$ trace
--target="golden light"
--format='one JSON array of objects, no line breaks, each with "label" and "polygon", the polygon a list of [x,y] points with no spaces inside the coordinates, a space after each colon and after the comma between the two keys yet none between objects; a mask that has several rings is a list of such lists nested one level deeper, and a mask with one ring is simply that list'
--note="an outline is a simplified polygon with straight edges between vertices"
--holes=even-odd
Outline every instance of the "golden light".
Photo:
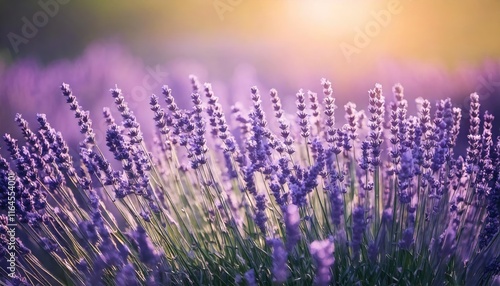
[{"label": "golden light", "polygon": [[329,34],[340,34],[351,33],[355,27],[360,26],[370,18],[370,11],[374,8],[372,2],[366,1],[351,1],[329,0],[295,0],[286,2],[289,15],[295,18],[297,22],[294,27],[311,31],[311,29],[320,34],[328,33]]}]

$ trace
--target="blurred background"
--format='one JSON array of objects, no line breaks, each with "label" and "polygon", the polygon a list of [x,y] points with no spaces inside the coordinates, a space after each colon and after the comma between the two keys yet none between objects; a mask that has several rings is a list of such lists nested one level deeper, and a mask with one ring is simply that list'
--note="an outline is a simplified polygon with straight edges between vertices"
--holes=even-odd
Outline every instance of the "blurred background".
[{"label": "blurred background", "polygon": [[150,93],[160,94],[162,84],[168,84],[182,105],[187,106],[190,92],[189,74],[196,74],[201,82],[212,82],[216,93],[221,99],[226,111],[236,101],[248,102],[250,86],[257,85],[264,96],[271,88],[276,88],[283,100],[286,109],[293,113],[295,94],[300,88],[321,93],[320,79],[324,77],[332,81],[339,111],[337,117],[341,121],[343,117],[343,105],[354,100],[359,109],[367,107],[367,92],[377,82],[383,85],[386,97],[392,99],[391,87],[400,81],[411,106],[418,96],[434,101],[448,97],[467,114],[469,93],[476,91],[481,95],[481,104],[498,116],[500,92],[500,40],[498,33],[500,26],[500,1],[402,0],[380,1],[314,0],[196,0],[100,1],[52,0],[14,1],[0,0],[0,132],[18,133],[13,116],[19,112],[35,126],[36,113],[46,113],[52,125],[64,132],[67,139],[81,140],[76,123],[59,90],[61,82],[69,83],[84,108],[90,110],[94,120],[96,132],[104,133],[105,127],[100,120],[102,107],[113,105],[109,89],[118,85],[143,124],[151,122],[152,113],[147,112]]}]

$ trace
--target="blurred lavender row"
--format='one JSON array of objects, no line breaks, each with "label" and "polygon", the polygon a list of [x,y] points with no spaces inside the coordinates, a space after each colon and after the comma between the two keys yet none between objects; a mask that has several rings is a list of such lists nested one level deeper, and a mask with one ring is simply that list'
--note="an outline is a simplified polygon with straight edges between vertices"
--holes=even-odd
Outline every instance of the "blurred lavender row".
[{"label": "blurred lavender row", "polygon": [[[238,101],[249,103],[241,88],[256,85],[266,90],[278,82],[288,82],[280,91],[282,99],[293,99],[297,90],[309,86],[315,86],[318,77],[309,71],[296,71],[292,73],[268,74],[264,71],[257,71],[250,63],[237,65],[228,73],[229,67],[211,69],[209,74],[205,65],[188,59],[180,59],[164,63],[149,65],[118,43],[97,43],[89,47],[80,57],[70,60],[61,60],[43,66],[34,60],[26,59],[14,63],[8,66],[0,62],[0,93],[2,100],[0,111],[0,129],[4,132],[16,132],[10,121],[17,112],[26,114],[27,119],[34,120],[33,114],[38,113],[48,114],[54,126],[65,133],[68,141],[76,140],[76,134],[73,129],[62,123],[71,115],[68,111],[58,108],[59,100],[57,86],[64,81],[72,83],[82,102],[92,114],[100,114],[102,106],[109,106],[112,102],[105,92],[110,86],[119,85],[129,99],[129,105],[136,111],[140,120],[148,120],[143,110],[147,110],[149,95],[167,82],[180,94],[185,94],[176,101],[184,108],[189,105],[190,86],[184,83],[188,74],[196,74],[211,81],[214,89],[223,105],[231,105]],[[371,82],[378,82],[385,86],[390,86],[397,82],[404,84],[409,103],[419,97],[428,98],[432,103],[433,97],[442,98],[450,97],[455,106],[465,109],[469,106],[468,94],[475,91],[480,94],[481,104],[487,105],[492,113],[500,108],[500,104],[494,99],[500,96],[500,62],[491,60],[479,66],[462,66],[461,68],[451,69],[436,65],[417,63],[403,64],[393,61],[381,61],[378,67],[359,71],[355,78],[344,76],[340,70],[330,75],[326,74],[318,75],[332,78],[338,104],[344,104],[351,100],[361,106]],[[284,100],[284,108],[290,113],[294,107],[288,100]],[[104,132],[105,124],[99,119],[94,124]],[[466,137],[460,136],[459,141],[465,141]],[[413,105],[409,104],[410,111],[414,112]],[[270,108],[266,106],[264,111],[271,112]],[[151,130],[145,129],[146,134],[150,134]]]}]

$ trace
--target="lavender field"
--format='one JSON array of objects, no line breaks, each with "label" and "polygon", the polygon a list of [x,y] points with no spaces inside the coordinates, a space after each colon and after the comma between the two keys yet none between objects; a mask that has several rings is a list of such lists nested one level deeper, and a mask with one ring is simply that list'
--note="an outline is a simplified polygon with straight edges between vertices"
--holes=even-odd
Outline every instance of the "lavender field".
[{"label": "lavender field", "polygon": [[[498,5],[475,6],[465,3],[452,6],[421,1],[397,0],[347,4],[339,1],[282,2],[221,0],[164,4],[152,1],[142,5],[48,0],[10,5],[0,2],[0,72],[0,285],[132,285],[474,285],[500,285],[500,103],[500,43],[493,35],[497,23],[491,15]],[[451,35],[466,31],[467,46]],[[440,16],[446,11],[447,22]]]},{"label": "lavender field", "polygon": [[[450,99],[440,100],[433,109],[429,100],[418,98],[416,115],[409,115],[403,87],[398,84],[392,88],[392,99],[386,101],[381,84],[368,91],[368,109],[358,111],[354,103],[345,104],[343,111],[347,124],[337,127],[335,115],[339,116],[330,81],[321,79],[322,93],[299,91],[296,95],[296,113],[284,112],[277,90],[272,89],[262,97],[257,87],[250,88],[249,93],[253,106],[247,110],[236,106],[222,107],[208,82],[203,85],[192,75],[192,109],[182,109],[177,106],[174,92],[166,85],[161,88],[162,95],[150,97],[151,116],[156,132],[149,139],[143,136],[140,125],[119,87],[109,90],[116,106],[113,111],[104,107],[102,115],[108,125],[104,147],[95,144],[96,137],[89,114],[79,103],[68,84],[61,84],[62,97],[76,117],[82,136],[77,157],[71,155],[63,134],[52,128],[46,114],[39,114],[34,128],[19,113],[15,119],[23,135],[19,140],[6,133],[3,138],[10,158],[1,158],[2,208],[9,211],[2,216],[2,249],[5,254],[14,249],[18,259],[14,265],[5,260],[3,269],[20,269],[5,275],[12,285],[227,285],[309,285],[486,285],[499,273],[500,261],[499,221],[500,187],[500,141],[492,136],[493,114],[480,112],[479,95],[470,94],[468,145],[466,156],[455,155],[454,149],[460,129],[461,109],[453,108]],[[262,107],[264,100],[273,106],[273,114],[266,116]],[[23,234],[14,239],[10,232]]]}]

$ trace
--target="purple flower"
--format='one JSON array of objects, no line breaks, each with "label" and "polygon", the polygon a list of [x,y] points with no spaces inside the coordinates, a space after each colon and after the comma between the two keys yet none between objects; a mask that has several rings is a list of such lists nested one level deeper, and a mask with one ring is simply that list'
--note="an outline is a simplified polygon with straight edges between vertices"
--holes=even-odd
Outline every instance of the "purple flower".
[{"label": "purple flower", "polygon": [[284,247],[283,242],[279,239],[272,239],[267,242],[272,246],[273,250],[273,255],[272,253],[273,261],[273,266],[272,270],[273,276],[273,282],[278,283],[282,283],[286,282],[287,278],[289,277],[290,273],[287,266],[288,254]]},{"label": "purple flower", "polygon": [[403,231],[401,240],[399,241],[398,246],[403,249],[409,250],[414,241],[413,234],[414,236],[414,231],[413,227],[408,227]]},{"label": "purple flower", "polygon": [[308,96],[310,103],[310,109],[312,118],[312,122],[316,129],[317,133],[318,136],[321,129],[319,115],[320,117],[320,108],[317,94],[311,91],[308,91]]},{"label": "purple flower", "polygon": [[470,107],[469,114],[470,118],[469,122],[470,126],[469,128],[469,132],[467,136],[469,145],[467,149],[467,156],[466,160],[468,165],[467,169],[468,173],[472,173],[475,169],[477,165],[480,152],[480,147],[479,145],[481,138],[479,134],[479,127],[480,123],[479,112],[480,106],[479,99],[479,95],[476,93],[472,93],[470,96]]},{"label": "purple flower", "polygon": [[248,286],[257,286],[257,283],[255,275],[255,271],[253,269],[249,269],[244,275],[244,277],[246,281]]},{"label": "purple flower", "polygon": [[115,89],[111,89],[110,91],[117,107],[121,115],[123,120],[122,125],[128,130],[127,134],[130,139],[130,144],[137,144],[141,143],[143,139],[141,129],[140,131],[140,126],[135,117],[133,113],[129,108],[127,103],[125,102],[125,98],[123,97],[122,90],[117,87]]},{"label": "purple flower", "polygon": [[43,237],[40,239],[43,244],[44,251],[45,250],[49,252],[56,252],[59,250],[59,246],[58,243],[53,240],[46,237]]},{"label": "purple flower", "polygon": [[284,112],[282,108],[280,97],[279,98],[277,90],[273,88],[273,89],[270,90],[270,93],[271,101],[273,105],[273,109],[275,113],[275,116],[278,120],[283,116]]},{"label": "purple flower", "polygon": [[316,267],[315,285],[331,285],[332,277],[330,273],[330,269],[333,265],[335,261],[334,254],[335,247],[333,241],[329,239],[319,241],[314,241],[310,244],[309,249],[314,262]]},{"label": "purple flower", "polygon": [[441,245],[440,252],[440,260],[442,260],[452,255],[453,255],[454,252],[456,248],[457,224],[452,224],[454,225],[448,227],[443,234],[440,235],[439,239],[440,247]]},{"label": "purple flower", "polygon": [[281,157],[278,161],[278,164],[280,172],[278,175],[279,183],[284,186],[287,180],[291,174],[291,169],[290,171],[289,165],[290,159],[289,159],[285,157]]},{"label": "purple flower", "polygon": [[254,178],[254,171],[252,167],[253,166],[249,166],[245,168],[244,171],[243,179],[245,183],[245,191],[247,191],[254,196],[258,195],[257,194]]},{"label": "purple flower", "polygon": [[108,107],[104,107],[103,110],[103,114],[105,121],[108,126],[115,124],[115,120],[111,113],[110,109]]},{"label": "purple flower", "polygon": [[[23,136],[27,143],[30,152],[37,155],[42,155],[42,148],[40,144],[40,141],[37,135],[30,129],[27,121],[18,113],[19,114],[16,114],[15,120],[18,124],[21,129]],[[43,163],[45,163],[41,160],[38,160],[38,164],[37,168],[42,169],[44,168]],[[34,159],[40,158],[37,156]]]},{"label": "purple flower", "polygon": [[296,95],[296,101],[297,111],[298,123],[300,127],[301,131],[301,136],[306,139],[310,136],[311,128],[309,121],[309,114],[306,113],[305,95],[301,89]]},{"label": "purple flower", "polygon": [[78,228],[79,228],[81,233],[82,233],[86,236],[87,240],[93,244],[96,244],[98,240],[98,235],[96,227],[92,222],[88,221],[82,221],[78,223]]},{"label": "purple flower", "polygon": [[362,153],[359,165],[362,170],[367,171],[369,168],[371,162],[370,151],[371,147],[370,146],[370,142],[366,140],[362,142],[361,147]]},{"label": "purple flower", "polygon": [[282,210],[286,208],[287,198],[287,194],[282,194],[281,195],[282,187],[276,179],[276,177],[273,177],[273,178],[269,184],[269,188],[276,201],[278,205]]},{"label": "purple flower", "polygon": [[284,219],[286,231],[286,248],[289,253],[292,250],[301,238],[301,233],[299,227],[300,223],[300,219],[299,208],[293,204],[289,204],[284,214]]},{"label": "purple flower", "polygon": [[118,178],[116,177],[115,172],[111,166],[111,165],[104,156],[101,155],[94,152],[92,152],[93,158],[95,164],[98,168],[101,173],[102,171],[102,175],[100,178],[104,185],[113,185],[118,182]]},{"label": "purple flower", "polygon": [[450,147],[451,148],[455,146],[457,142],[457,138],[460,130],[460,125],[462,116],[462,112],[460,108],[453,108],[452,111],[453,122],[453,126],[451,132],[451,140],[449,148]]},{"label": "purple flower", "polygon": [[158,102],[158,98],[157,96],[153,94],[150,98],[150,109],[154,112],[154,116],[153,118],[155,122],[155,126],[157,127],[161,134],[168,135],[169,131],[170,131],[165,120],[165,113],[163,109],[159,104]]},{"label": "purple flower", "polygon": [[118,125],[112,124],[114,125],[109,126],[106,135],[106,144],[109,149],[113,154],[116,160],[129,160],[130,156],[130,147],[128,141],[126,141],[122,134],[121,130]]},{"label": "purple flower", "polygon": [[305,187],[299,182],[292,182],[292,181],[288,184],[292,198],[292,203],[298,206],[303,206],[307,204],[307,193]]},{"label": "purple flower", "polygon": [[[479,246],[481,250],[488,245],[498,232],[500,229],[500,176],[497,176],[497,178],[493,188],[490,189],[486,196],[487,198],[487,215],[484,227],[479,237]],[[497,175],[500,171],[500,157],[497,157],[496,170]],[[500,148],[500,138],[497,138],[497,144],[495,150],[496,153],[499,154]]]},{"label": "purple flower", "polygon": [[365,211],[363,207],[362,206],[358,206],[354,208],[352,215],[352,239],[351,246],[353,250],[353,256],[357,259],[362,241],[366,225],[365,216]]},{"label": "purple flower", "polygon": [[[368,245],[368,256],[371,262],[377,262],[377,258],[379,253],[379,249],[377,245],[374,241],[370,241]],[[386,231],[384,230],[383,230],[381,231]]]},{"label": "purple flower", "polygon": [[208,105],[206,110],[209,117],[209,123],[212,128],[211,135],[217,136],[221,139],[224,144],[224,152],[227,153],[228,152],[232,154],[239,154],[239,149],[236,140],[230,131],[227,122],[226,118],[221,106],[218,102],[218,97],[214,95],[211,84],[205,83],[204,85],[205,95],[208,99]]},{"label": "purple flower", "polygon": [[317,158],[315,163],[310,167],[308,169],[304,177],[305,177],[303,181],[303,187],[305,191],[306,194],[310,193],[313,189],[317,187],[318,184],[317,179],[320,174],[323,170],[325,165],[324,152],[322,151],[324,151],[320,145],[317,145],[318,149],[317,150]]},{"label": "purple flower", "polygon": [[491,150],[493,145],[492,134],[492,123],[495,117],[487,112],[485,112],[483,119],[483,133],[481,143],[481,149],[480,158],[478,164],[479,170],[476,179],[478,185],[476,191],[479,196],[482,196],[489,192],[490,188],[489,184],[493,178],[494,172],[494,168],[493,163],[491,157]]},{"label": "purple flower", "polygon": [[284,111],[282,108],[280,99],[278,93],[274,88],[270,90],[271,101],[273,104],[273,108],[275,116],[278,120],[279,124],[280,133],[283,139],[283,143],[287,148],[282,150],[285,151],[290,155],[294,153],[295,151],[292,145],[293,145],[294,140],[291,134],[290,126],[284,115]]},{"label": "purple flower", "polygon": [[350,140],[355,141],[358,137],[357,130],[359,119],[359,115],[357,111],[356,110],[356,104],[349,102],[344,106],[345,112],[345,118],[348,124],[348,128],[347,128]]},{"label": "purple flower", "polygon": [[325,187],[328,192],[328,197],[330,201],[331,209],[331,215],[332,221],[335,226],[339,226],[341,222],[341,217],[344,213],[344,205],[342,197],[342,193],[341,182],[339,182],[340,175],[335,167],[333,151],[328,149],[325,154],[325,163],[327,171],[328,179]]},{"label": "purple flower", "polygon": [[149,211],[141,210],[140,215],[146,222],[151,222],[151,216]]},{"label": "purple flower", "polygon": [[370,123],[369,122],[370,132],[370,136],[369,134],[372,155],[371,164],[375,167],[380,165],[381,146],[383,142],[382,133],[382,124],[384,120],[385,97],[382,94],[382,87],[380,84],[376,84],[374,89],[369,91],[369,107],[368,109],[371,114]]},{"label": "purple flower", "polygon": [[76,99],[71,90],[69,85],[64,82],[61,86],[62,94],[67,98],[67,102],[70,106],[70,110],[74,111],[75,116],[78,120],[78,124],[80,127],[80,132],[86,135],[85,143],[92,145],[95,144],[95,134],[92,128],[92,122],[90,118],[89,111],[84,111]]},{"label": "purple flower", "polygon": [[139,257],[144,264],[151,265],[155,265],[159,261],[160,257],[159,253],[155,248],[147,234],[145,230],[139,225],[136,230],[132,233],[132,237],[137,245],[139,253]]},{"label": "purple flower", "polygon": [[451,100],[447,99],[438,103],[436,113],[434,120],[434,132],[433,136],[435,143],[435,148],[434,155],[432,159],[432,170],[436,172],[442,167],[446,160],[450,155],[451,135],[451,131],[453,127],[452,109]]},{"label": "purple flower", "polygon": [[201,115],[203,110],[200,94],[197,92],[198,86],[196,77],[191,76],[194,92],[190,95],[193,103],[193,119],[195,127],[189,141],[190,147],[189,151],[191,156],[191,168],[196,169],[201,165],[206,163],[205,153],[209,150],[206,145],[205,132],[205,121]]},{"label": "purple flower", "polygon": [[234,167],[232,160],[231,155],[228,150],[228,152],[224,152],[224,160],[227,170],[227,176],[231,179],[233,179],[238,178],[238,173],[237,171]]},{"label": "purple flower", "polygon": [[326,117],[324,125],[326,129],[324,133],[325,138],[328,143],[333,143],[333,137],[337,131],[334,127],[335,123],[334,112],[337,107],[335,104],[335,100],[332,95],[333,91],[331,86],[331,82],[323,78],[321,80],[321,84],[323,87],[323,92],[325,96],[324,101],[324,109],[325,107],[324,113]]},{"label": "purple flower", "polygon": [[253,105],[254,108],[250,114],[251,131],[249,140],[246,142],[249,159],[255,170],[263,170],[268,163],[269,156],[271,155],[271,148],[270,143],[271,135],[270,131],[266,128],[267,122],[265,119],[265,115],[261,105],[260,95],[257,87],[252,87],[251,89]]},{"label": "purple flower", "polygon": [[255,222],[263,234],[266,235],[267,231],[266,223],[268,219],[266,212],[267,202],[266,195],[261,193],[262,194],[257,194],[255,197],[256,203],[256,207]]},{"label": "purple flower", "polygon": [[128,263],[120,270],[116,276],[115,281],[116,285],[131,285],[129,286],[139,285],[139,283],[136,277],[136,272],[133,265],[134,264]]},{"label": "purple flower", "polygon": [[5,134],[3,137],[4,140],[7,146],[7,150],[9,151],[11,157],[14,161],[18,162],[22,160],[21,157],[18,145],[17,142],[19,141],[13,138],[12,138],[10,134]]},{"label": "purple flower", "polygon": [[340,190],[339,189],[337,185],[336,184],[331,186],[331,190],[329,192],[329,197],[332,210],[331,213],[332,223],[337,226],[340,226],[341,222],[341,218],[344,212],[344,208],[343,201]]},{"label": "purple flower", "polygon": [[402,153],[401,168],[398,174],[399,181],[398,182],[398,189],[399,199],[402,204],[406,204],[410,203],[411,199],[411,190],[414,172],[414,159],[412,154],[409,150]]},{"label": "purple flower", "polygon": [[16,251],[23,255],[30,254],[33,252],[27,247],[26,246],[20,238],[16,238],[16,244],[17,242]]}]

